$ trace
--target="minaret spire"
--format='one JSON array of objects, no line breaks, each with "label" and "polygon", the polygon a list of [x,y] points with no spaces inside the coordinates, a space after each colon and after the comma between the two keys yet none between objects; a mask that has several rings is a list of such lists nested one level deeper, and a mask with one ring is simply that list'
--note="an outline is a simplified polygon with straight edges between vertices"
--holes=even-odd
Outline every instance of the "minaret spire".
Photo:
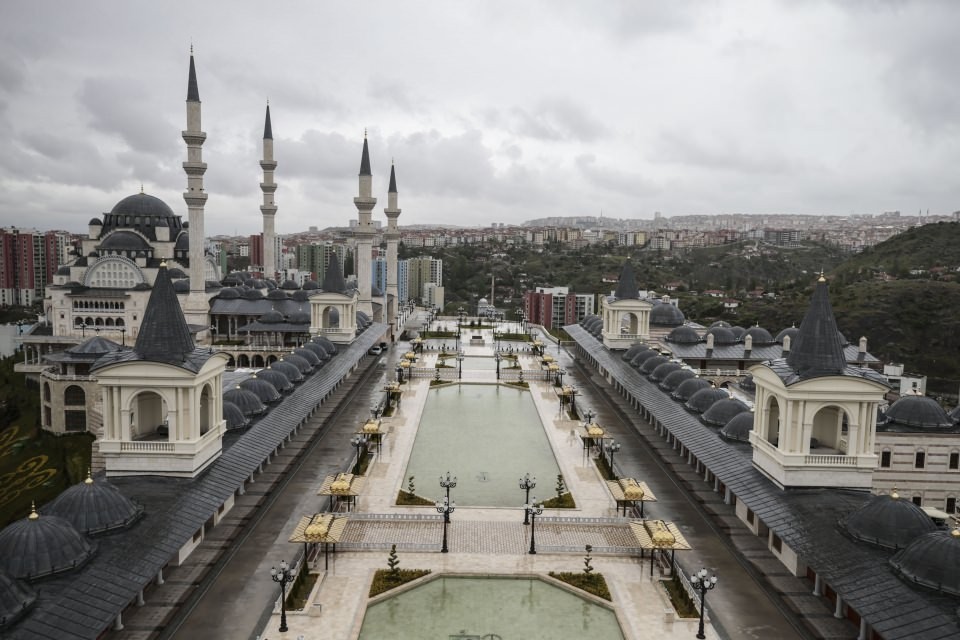
[{"label": "minaret spire", "polygon": [[182,137],[187,146],[187,159],[182,165],[187,177],[187,188],[183,195],[188,208],[189,230],[189,255],[190,293],[184,304],[184,312],[189,323],[209,326],[208,315],[209,306],[205,291],[204,244],[205,240],[204,219],[204,208],[207,196],[203,186],[203,179],[207,166],[202,160],[202,146],[207,136],[201,129],[201,108],[194,57],[191,49],[186,106],[187,124],[186,130],[182,131]]},{"label": "minaret spire", "polygon": [[356,240],[356,270],[359,296],[357,309],[373,319],[372,292],[372,272],[371,268],[372,254],[372,239],[376,232],[372,222],[372,211],[378,200],[372,196],[372,175],[367,138],[365,130],[359,178],[359,192],[358,197],[354,198],[354,203],[358,210],[358,224],[354,232],[354,236]]},{"label": "minaret spire", "polygon": [[[388,205],[384,210],[388,222],[387,229],[384,235],[387,245],[387,252],[386,295],[387,305],[385,321],[389,322],[392,326],[397,316],[399,304],[398,275],[398,245],[400,238],[400,233],[396,222],[402,210],[398,208],[398,192],[396,178],[395,166],[392,162],[388,191]],[[399,326],[394,330],[400,334]]]},{"label": "minaret spire", "polygon": [[274,218],[277,210],[274,197],[277,186],[274,180],[274,172],[278,163],[274,160],[273,139],[269,100],[266,107],[263,141],[263,155],[260,165],[263,171],[263,181],[259,184],[263,194],[263,203],[260,208],[263,218],[263,270],[265,279],[276,279],[277,268],[276,259]]}]

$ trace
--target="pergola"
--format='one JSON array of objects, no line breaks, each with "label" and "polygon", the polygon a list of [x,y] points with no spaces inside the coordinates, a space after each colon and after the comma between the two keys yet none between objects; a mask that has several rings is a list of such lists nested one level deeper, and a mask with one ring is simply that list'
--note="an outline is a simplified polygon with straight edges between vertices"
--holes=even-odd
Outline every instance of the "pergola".
[{"label": "pergola", "polygon": [[305,550],[305,558],[308,558],[308,545],[324,544],[325,571],[328,567],[328,548],[332,543],[334,555],[336,551],[336,545],[342,538],[348,519],[344,516],[339,516],[328,513],[318,513],[311,516],[303,516],[289,539],[290,543],[303,543]]},{"label": "pergola", "polygon": [[375,443],[377,447],[377,455],[379,456],[381,452],[382,439],[386,434],[381,428],[382,424],[380,418],[370,418],[363,426],[360,431],[356,432],[359,435]]},{"label": "pergola", "polygon": [[384,384],[383,391],[387,393],[388,406],[399,409],[402,397],[402,390],[399,381],[391,381]]},{"label": "pergola", "polygon": [[617,510],[623,509],[623,515],[626,516],[628,508],[634,507],[637,502],[641,503],[641,509],[640,516],[642,519],[644,515],[643,511],[645,502],[657,502],[656,498],[645,482],[639,482],[632,478],[624,478],[617,480],[610,480],[606,481],[607,487],[617,504]]},{"label": "pergola", "polygon": [[645,549],[650,549],[650,575],[653,576],[653,565],[655,553],[658,549],[662,555],[666,550],[671,550],[670,559],[671,572],[673,571],[674,563],[674,555],[676,550],[691,550],[690,546],[674,523],[661,520],[630,521],[630,528],[641,549],[641,558]]},{"label": "pergola", "polygon": [[564,405],[565,404],[569,403],[571,412],[575,410],[575,399],[579,392],[573,385],[564,385],[563,386],[555,388],[556,393],[560,400],[561,412]]},{"label": "pergola", "polygon": [[580,437],[588,456],[594,446],[598,451],[602,452],[603,448],[603,441],[610,438],[605,434],[605,430],[598,424],[594,422],[593,423],[580,425]]},{"label": "pergola", "polygon": [[366,480],[363,476],[359,476],[348,473],[339,473],[334,476],[327,476],[317,494],[323,496],[330,496],[333,502],[332,506],[334,510],[339,510],[342,503],[347,505],[347,511],[351,510],[364,485]]}]

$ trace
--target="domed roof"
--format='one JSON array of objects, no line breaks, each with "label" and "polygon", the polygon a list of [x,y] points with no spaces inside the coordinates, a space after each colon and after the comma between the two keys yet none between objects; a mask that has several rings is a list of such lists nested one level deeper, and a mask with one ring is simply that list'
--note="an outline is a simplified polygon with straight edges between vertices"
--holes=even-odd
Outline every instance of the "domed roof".
[{"label": "domed roof", "polygon": [[272,309],[261,315],[258,320],[262,324],[280,324],[285,322],[285,319],[282,313],[274,309]]},{"label": "domed roof", "polygon": [[98,218],[93,218],[88,222],[88,226],[102,226],[102,221]]},{"label": "domed roof", "polygon": [[330,339],[325,336],[317,336],[311,341],[323,347],[331,356],[338,353],[338,347]]},{"label": "domed roof", "polygon": [[311,365],[309,361],[298,355],[294,354],[289,354],[284,356],[283,361],[296,367],[302,374],[306,374],[313,370],[313,365]]},{"label": "domed roof", "polygon": [[703,389],[711,388],[709,381],[699,377],[683,380],[671,394],[672,398],[681,402],[686,402],[696,393]]},{"label": "domed roof", "polygon": [[321,360],[315,352],[309,349],[301,348],[293,349],[293,354],[302,358],[315,367],[316,366],[321,364]]},{"label": "domed roof", "polygon": [[309,325],[311,322],[311,317],[310,313],[306,311],[302,311],[298,310],[291,313],[288,317],[288,322],[291,324],[302,324]]},{"label": "domed roof", "polygon": [[302,346],[303,349],[307,349],[314,353],[321,361],[329,360],[329,356],[324,348],[318,344],[312,342],[308,342]]},{"label": "domed roof", "polygon": [[233,403],[247,416],[257,415],[264,412],[266,407],[256,394],[249,390],[243,388],[238,386],[223,393],[223,401]]},{"label": "domed roof", "polygon": [[371,296],[374,297],[381,297],[383,296],[383,292],[375,285],[371,285]]},{"label": "domed roof", "polygon": [[36,602],[36,593],[29,585],[0,572],[0,630],[11,625],[23,615]]},{"label": "domed roof", "polygon": [[653,357],[646,359],[639,368],[640,374],[649,375],[659,366],[670,361],[667,357],[661,355],[657,355]]},{"label": "domed roof", "polygon": [[230,273],[222,279],[222,283],[226,286],[236,286],[242,284],[242,280],[237,272]]},{"label": "domed roof", "polygon": [[702,389],[693,394],[685,404],[685,407],[690,410],[701,414],[707,411],[717,401],[729,398],[729,393],[724,389],[713,387]]},{"label": "domed roof", "polygon": [[302,290],[306,291],[319,290],[320,286],[319,283],[313,280],[308,280],[302,285]]},{"label": "domed roof", "polygon": [[750,392],[755,392],[756,388],[756,385],[752,374],[747,374],[738,382],[738,386],[745,391]]},{"label": "domed roof", "polygon": [[112,215],[125,215],[147,217],[175,218],[176,216],[171,208],[161,200],[153,196],[143,193],[139,193],[127,197],[123,199],[114,206],[110,213]]},{"label": "domed roof", "polygon": [[228,287],[223,289],[218,293],[217,297],[221,299],[240,299],[240,292],[236,288],[232,287]]},{"label": "domed roof", "polygon": [[960,405],[957,406],[948,413],[949,417],[956,422],[960,422]]},{"label": "domed roof", "polygon": [[602,325],[602,320],[596,315],[590,314],[584,316],[580,323],[584,328],[586,328],[597,321],[600,321]]},{"label": "domed roof", "polygon": [[96,549],[66,520],[52,515],[40,515],[34,510],[30,515],[9,525],[0,532],[0,570],[14,578],[35,579],[81,567],[93,554]]},{"label": "domed roof", "polygon": [[701,339],[696,330],[689,326],[683,325],[675,328],[668,334],[666,340],[678,344],[694,344],[699,343]]},{"label": "domed roof", "polygon": [[116,487],[105,480],[94,481],[89,475],[86,480],[70,487],[64,491],[44,509],[47,515],[60,517],[68,521],[81,533],[92,535],[129,527],[142,515],[143,509],[122,494]]},{"label": "domed roof", "polygon": [[264,280],[260,279],[254,279],[251,284],[252,287],[256,289],[267,289],[269,288],[267,284]]},{"label": "domed roof", "polygon": [[680,384],[686,380],[694,378],[696,374],[691,369],[679,369],[671,372],[659,383],[659,388],[665,391],[670,392],[674,391]]},{"label": "domed roof", "polygon": [[791,342],[795,342],[797,334],[799,333],[799,328],[795,327],[789,327],[782,330],[777,334],[775,338],[775,342],[782,345],[784,338],[790,336]]},{"label": "domed roof", "polygon": [[744,337],[749,336],[752,338],[753,346],[762,346],[771,345],[775,343],[774,339],[768,331],[762,327],[758,326],[754,326],[746,330]]},{"label": "domed roof", "polygon": [[269,368],[277,371],[283,374],[292,383],[296,383],[302,381],[304,377],[299,368],[293,364],[283,360],[279,360],[271,364]]},{"label": "domed roof", "polygon": [[911,501],[903,499],[895,491],[890,495],[875,495],[839,523],[850,536],[857,540],[885,548],[902,549],[919,536],[936,530],[936,526],[930,517],[918,506]]},{"label": "domed roof", "polygon": [[185,280],[181,279],[173,282],[173,288],[175,292],[180,293],[188,293],[190,290],[190,284],[189,279]]},{"label": "domed roof", "polygon": [[289,279],[284,281],[280,284],[280,289],[292,291],[300,288],[295,281]]},{"label": "domed roof", "polygon": [[267,293],[266,298],[269,300],[286,300],[289,298],[288,294],[284,291],[280,289],[272,289]]},{"label": "domed roof", "polygon": [[960,531],[954,529],[950,531],[935,531],[921,536],[890,558],[890,565],[905,579],[920,585],[955,596],[960,596]]},{"label": "domed roof", "polygon": [[947,428],[953,426],[954,422],[934,399],[925,396],[912,394],[903,396],[891,405],[885,414],[882,430],[910,431],[920,429],[932,429]]},{"label": "domed roof", "polygon": [[259,290],[252,288],[245,288],[241,295],[242,298],[248,300],[259,300],[264,298],[263,293]]},{"label": "domed roof", "polygon": [[179,279],[188,278],[188,276],[182,269],[175,267],[168,269],[168,274],[171,279]]},{"label": "domed roof", "polygon": [[736,337],[730,328],[719,326],[709,328],[706,335],[713,335],[714,339],[714,346],[729,345],[735,344],[737,340]]},{"label": "domed roof", "polygon": [[292,292],[291,299],[298,302],[304,302],[309,300],[309,295],[307,291],[303,290],[300,290]]},{"label": "domed roof", "polygon": [[741,401],[731,397],[727,397],[719,400],[713,403],[701,416],[702,420],[709,425],[720,427],[725,426],[732,418],[741,413],[745,412],[749,413],[749,407]]},{"label": "domed roof", "polygon": [[645,344],[639,343],[640,344],[635,344],[628,348],[622,356],[622,360],[628,362],[634,357],[641,352],[650,350],[650,347]]},{"label": "domed roof", "polygon": [[75,355],[80,355],[97,356],[112,352],[121,349],[121,345],[101,336],[95,336],[65,350],[66,352]]},{"label": "domed roof", "polygon": [[633,368],[639,368],[649,359],[654,358],[659,356],[659,353],[655,350],[651,349],[647,349],[636,354],[629,363]]},{"label": "domed roof", "polygon": [[65,266],[60,266],[57,271],[56,275],[61,276],[69,276],[71,272],[71,270],[69,266],[63,265]]},{"label": "domed roof", "polygon": [[734,326],[730,328],[730,330],[734,336],[737,341],[741,340],[746,331],[746,329],[742,327],[738,326]]},{"label": "domed roof", "polygon": [[293,383],[279,370],[271,368],[266,368],[258,371],[256,375],[258,379],[263,380],[271,384],[279,392],[284,393],[292,390],[294,387]]},{"label": "domed roof", "polygon": [[724,328],[731,328],[732,326],[730,323],[722,320],[719,320],[712,323],[709,328],[723,327]]},{"label": "domed roof", "polygon": [[654,305],[650,312],[649,321],[651,325],[666,326],[679,326],[683,324],[685,320],[684,315],[677,306],[669,303],[659,302]]},{"label": "domed roof", "polygon": [[101,251],[130,251],[151,250],[149,243],[141,236],[133,231],[125,230],[118,230],[112,232],[101,240],[99,247]]},{"label": "domed roof", "polygon": [[666,378],[668,375],[681,369],[682,365],[675,362],[666,362],[658,366],[652,371],[648,377],[652,382],[658,382]]},{"label": "domed roof", "polygon": [[240,387],[253,393],[265,404],[279,400],[281,396],[280,392],[266,379],[261,379],[255,376],[244,380],[239,383]]},{"label": "domed roof", "polygon": [[721,429],[719,433],[723,437],[730,440],[749,442],[749,433],[752,431],[754,422],[754,411],[745,411],[737,414],[726,423]]},{"label": "domed roof", "polygon": [[174,250],[177,251],[184,252],[189,251],[189,232],[183,231],[177,235],[175,243]]},{"label": "domed roof", "polygon": [[222,405],[223,418],[226,422],[226,426],[227,430],[237,429],[245,427],[249,424],[250,420],[246,417],[241,409],[237,405],[232,402],[224,401]]}]

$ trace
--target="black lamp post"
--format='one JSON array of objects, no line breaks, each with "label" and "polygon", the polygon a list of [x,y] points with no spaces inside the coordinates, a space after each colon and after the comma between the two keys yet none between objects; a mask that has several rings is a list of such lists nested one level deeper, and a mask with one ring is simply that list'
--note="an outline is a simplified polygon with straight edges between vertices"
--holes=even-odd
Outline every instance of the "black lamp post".
[{"label": "black lamp post", "polygon": [[609,454],[609,466],[611,474],[614,480],[618,479],[617,478],[617,474],[615,473],[613,464],[614,454],[619,451],[621,447],[620,443],[612,442],[606,446]]},{"label": "black lamp post", "polygon": [[126,327],[124,326],[120,326],[119,331],[121,332],[122,342],[122,346],[125,346],[125,339]]},{"label": "black lamp post", "polygon": [[703,640],[706,638],[704,631],[704,617],[706,592],[716,587],[718,580],[716,574],[708,578],[708,572],[706,568],[701,568],[701,570],[692,575],[690,579],[691,583],[695,590],[699,591],[701,603],[698,634],[696,634],[696,638]]},{"label": "black lamp post", "polygon": [[596,414],[592,409],[588,408],[584,410],[584,420],[587,425],[591,424]]},{"label": "black lamp post", "polygon": [[531,542],[529,552],[529,554],[536,554],[535,537],[535,520],[536,516],[541,515],[543,511],[543,504],[536,504],[536,497],[534,497],[532,503],[526,504],[524,506],[525,512],[529,515],[531,530]]},{"label": "black lamp post", "polygon": [[444,514],[443,525],[443,535],[441,553],[448,553],[447,534],[447,525],[449,522],[449,514],[455,511],[455,502],[450,502],[447,497],[442,500],[436,501],[436,506],[438,513]]},{"label": "black lamp post", "polygon": [[[524,477],[519,480],[519,487],[521,490],[525,490],[525,506],[530,503],[530,490],[536,487],[536,477],[531,478],[529,473],[526,473]],[[525,509],[524,525],[529,525],[529,512]]]},{"label": "black lamp post", "polygon": [[82,333],[82,337],[85,338],[85,329],[87,328],[87,324],[84,322],[80,324],[80,326]]},{"label": "black lamp post", "polygon": [[563,376],[567,373],[564,369],[559,369],[557,374],[558,376],[558,380],[557,382],[558,386],[562,387]]},{"label": "black lamp post", "polygon": [[[445,502],[450,503],[450,489],[457,487],[457,477],[455,476],[451,477],[449,470],[444,478],[442,474],[439,481],[441,488],[445,489],[446,493],[445,498]],[[445,521],[449,523],[449,513],[445,513]]]},{"label": "black lamp post", "polygon": [[281,621],[279,629],[281,633],[288,631],[285,606],[285,599],[286,585],[295,579],[293,572],[285,561],[281,561],[279,569],[272,567],[270,572],[273,580],[281,585]]},{"label": "black lamp post", "polygon": [[464,359],[464,354],[461,350],[456,357],[458,364],[458,379],[462,379],[462,363]]},{"label": "black lamp post", "polygon": [[359,475],[360,471],[361,454],[362,450],[366,445],[366,440],[362,437],[356,434],[350,441],[351,445],[357,448],[356,459],[353,471],[354,475]]},{"label": "black lamp post", "polygon": [[404,382],[403,369],[401,366],[397,366],[396,371],[397,376],[397,380],[400,384]]},{"label": "black lamp post", "polygon": [[500,378],[500,366],[502,359],[501,355],[498,350],[495,354],[496,372],[496,377],[498,381]]}]

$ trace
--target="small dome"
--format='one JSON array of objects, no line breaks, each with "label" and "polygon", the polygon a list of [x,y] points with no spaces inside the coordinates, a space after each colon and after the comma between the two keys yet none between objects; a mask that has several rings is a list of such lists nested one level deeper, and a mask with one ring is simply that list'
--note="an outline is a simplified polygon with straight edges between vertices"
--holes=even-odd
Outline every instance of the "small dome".
[{"label": "small dome", "polygon": [[322,361],[326,361],[329,357],[326,352],[321,346],[317,344],[312,342],[308,342],[301,347],[304,349],[308,349],[313,353]]},{"label": "small dome", "polygon": [[753,347],[771,345],[775,343],[775,340],[767,330],[757,325],[746,330],[744,337],[749,336],[752,338]]},{"label": "small dome", "polygon": [[[177,235],[175,243],[174,251],[179,252],[189,252],[189,233],[186,231],[182,231]],[[184,227],[187,226],[185,222]]]},{"label": "small dome", "polygon": [[381,297],[383,296],[383,292],[375,285],[371,285],[371,296],[376,298],[377,297]]},{"label": "small dome", "polygon": [[720,430],[720,435],[726,439],[744,442],[749,442],[749,433],[752,431],[754,422],[754,411],[747,411],[739,413],[729,420]]},{"label": "small dome", "polygon": [[659,384],[660,389],[669,392],[673,391],[684,381],[694,378],[696,374],[692,370],[680,368],[682,369],[672,371]]},{"label": "small dome", "polygon": [[102,221],[98,218],[93,218],[88,222],[88,226],[102,226]]},{"label": "small dome", "polygon": [[321,364],[321,360],[316,353],[309,349],[301,348],[293,349],[293,354],[306,360],[311,365],[315,367]]},{"label": "small dome", "polygon": [[266,411],[266,407],[256,394],[239,386],[238,386],[223,393],[223,401],[233,403],[247,416],[257,415]]},{"label": "small dome", "polygon": [[297,290],[300,288],[295,281],[287,279],[280,285],[280,289],[291,291]]},{"label": "small dome", "polygon": [[955,596],[960,596],[960,531],[955,529],[951,531],[935,531],[921,536],[891,558],[890,564],[905,580]]},{"label": "small dome", "polygon": [[266,368],[258,371],[256,375],[258,379],[268,382],[279,392],[284,393],[293,390],[294,386],[290,381],[281,371],[271,368]]},{"label": "small dome", "polygon": [[10,626],[29,610],[36,600],[36,593],[30,586],[19,580],[14,579],[0,571],[0,630]]},{"label": "small dome", "polygon": [[236,288],[232,287],[228,287],[223,289],[218,293],[217,297],[220,299],[240,299],[240,292]]},{"label": "small dome", "polygon": [[70,522],[80,533],[92,535],[129,527],[142,515],[143,509],[122,494],[116,487],[105,480],[95,481],[89,477],[85,481],[75,484],[64,491],[45,508],[46,514],[59,517]]},{"label": "small dome", "polygon": [[61,276],[68,276],[71,274],[71,270],[69,266],[64,265],[58,268],[56,275]]},{"label": "small dome", "polygon": [[282,313],[274,309],[272,309],[260,316],[258,320],[261,324],[280,324],[285,322],[285,319]]},{"label": "small dome", "polygon": [[650,347],[641,343],[632,345],[622,356],[622,360],[628,362],[634,357],[641,352],[650,350]]},{"label": "small dome", "polygon": [[738,326],[734,326],[730,328],[730,330],[734,336],[737,341],[740,341],[746,332],[745,328]]},{"label": "small dome", "polygon": [[247,288],[242,292],[241,297],[247,300],[260,300],[264,298],[263,293],[259,290],[251,288]]},{"label": "small dome", "polygon": [[775,342],[782,345],[785,337],[790,337],[791,342],[795,342],[797,334],[799,333],[799,329],[795,327],[790,327],[782,330],[777,334],[775,338]]},{"label": "small dome", "polygon": [[110,213],[112,215],[171,218],[176,217],[173,211],[169,206],[159,199],[153,196],[143,193],[139,193],[127,197],[123,199],[114,206]]},{"label": "small dome", "polygon": [[940,429],[952,427],[954,422],[934,399],[919,395],[906,395],[894,402],[885,413],[881,431],[915,431],[919,429]]},{"label": "small dome", "polygon": [[901,499],[895,492],[890,495],[875,495],[841,521],[840,525],[854,539],[885,548],[902,549],[919,536],[936,530],[936,526],[930,517],[918,506],[909,500]]},{"label": "small dome", "polygon": [[638,369],[648,360],[659,356],[659,354],[656,350],[648,349],[647,350],[641,351],[633,357],[629,364],[633,367]]},{"label": "small dome", "polygon": [[269,300],[286,300],[289,298],[288,294],[284,291],[280,289],[272,289],[267,293],[266,298]]},{"label": "small dome", "polygon": [[309,293],[305,290],[300,290],[292,292],[291,299],[298,302],[305,302],[309,300]]},{"label": "small dome", "polygon": [[66,520],[52,515],[40,515],[34,510],[30,515],[9,525],[0,532],[0,570],[13,578],[36,579],[78,568],[88,561],[96,549]]},{"label": "small dome", "polygon": [[72,355],[91,356],[97,356],[116,351],[122,349],[121,345],[101,336],[95,336],[65,350]]},{"label": "small dome", "polygon": [[658,382],[664,380],[668,375],[681,369],[682,365],[675,362],[668,362],[658,365],[647,378],[653,382]]},{"label": "small dome", "polygon": [[736,337],[730,328],[718,326],[716,327],[712,327],[707,331],[707,335],[713,335],[714,341],[714,346],[734,345],[737,341]]},{"label": "small dome", "polygon": [[238,273],[234,272],[229,274],[223,278],[222,283],[225,286],[236,286],[242,284],[242,279],[240,278]]},{"label": "small dome", "polygon": [[319,283],[313,280],[308,280],[302,285],[302,290],[306,291],[310,291],[319,290],[320,286]]},{"label": "small dome", "polygon": [[596,315],[591,314],[589,315],[585,315],[583,319],[579,323],[585,328],[593,322],[599,320],[602,324],[602,320]]},{"label": "small dome", "polygon": [[724,389],[713,387],[702,389],[693,394],[685,404],[686,409],[702,414],[708,410],[717,401],[729,398],[729,393]]},{"label": "small dome", "polygon": [[696,330],[689,326],[683,325],[675,328],[669,333],[666,339],[667,341],[678,344],[694,344],[698,343],[702,340]]},{"label": "small dome", "polygon": [[715,328],[719,327],[726,328],[732,328],[731,324],[723,320],[719,320],[712,323],[709,328]]},{"label": "small dome", "polygon": [[739,400],[734,398],[728,397],[719,400],[715,402],[703,413],[701,417],[704,422],[709,425],[719,427],[725,426],[732,418],[741,413],[749,413],[749,408],[746,404]]},{"label": "small dome", "polygon": [[654,305],[650,312],[649,321],[651,325],[664,326],[682,326],[685,320],[684,315],[677,306],[669,303],[660,302]]},{"label": "small dome", "polygon": [[224,401],[222,407],[223,417],[226,422],[226,426],[227,430],[238,429],[243,428],[249,425],[250,421],[244,414],[242,410],[238,406],[232,402]]},{"label": "small dome", "polygon": [[288,320],[289,324],[294,324],[309,325],[311,322],[311,317],[309,312],[303,311],[294,311],[289,315]]},{"label": "small dome", "polygon": [[309,361],[298,355],[294,354],[289,354],[284,357],[283,361],[293,365],[303,374],[306,374],[312,371],[314,367]]},{"label": "small dome", "polygon": [[188,278],[188,276],[182,269],[175,267],[168,269],[168,274],[171,279],[179,279]]},{"label": "small dome", "polygon": [[710,383],[707,380],[697,377],[682,381],[671,394],[672,398],[681,402],[687,402],[694,394],[703,389],[707,389],[711,387]]},{"label": "small dome", "polygon": [[659,366],[670,361],[667,357],[660,355],[656,355],[656,356],[646,359],[639,368],[640,373],[648,376]]},{"label": "small dome", "polygon": [[176,280],[173,284],[174,291],[178,293],[189,293],[190,289],[190,284],[189,280]]},{"label": "small dome", "polygon": [[267,283],[261,279],[254,279],[250,285],[255,289],[261,290],[268,289]]},{"label": "small dome", "polygon": [[328,354],[333,355],[338,353],[338,347],[330,339],[325,336],[317,336],[311,341],[320,345],[326,350]]},{"label": "small dome", "polygon": [[282,360],[271,363],[269,368],[281,373],[292,383],[296,383],[302,381],[304,377],[299,368],[293,364]]},{"label": "small dome", "polygon": [[260,401],[266,404],[279,400],[281,396],[280,392],[267,380],[256,377],[252,377],[246,379],[238,384],[243,389],[252,392],[258,397]]},{"label": "small dome", "polygon": [[219,282],[215,280],[206,280],[205,283],[205,290],[216,289],[220,289],[224,286]]},{"label": "small dome", "polygon": [[135,232],[127,230],[119,230],[111,233],[101,240],[99,247],[100,251],[129,251],[152,250],[147,240]]}]

